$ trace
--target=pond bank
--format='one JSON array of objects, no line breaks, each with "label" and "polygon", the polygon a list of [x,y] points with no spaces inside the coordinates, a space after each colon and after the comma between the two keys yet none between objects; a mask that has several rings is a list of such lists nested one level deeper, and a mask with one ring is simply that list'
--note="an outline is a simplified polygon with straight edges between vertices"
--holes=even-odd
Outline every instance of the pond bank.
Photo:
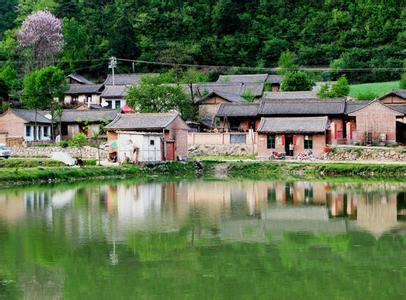
[{"label": "pond bank", "polygon": [[264,162],[256,161],[204,161],[200,162],[190,161],[188,162],[173,162],[152,166],[143,167],[128,165],[110,167],[96,166],[86,166],[81,168],[73,167],[44,166],[32,167],[6,167],[0,168],[0,186],[55,182],[69,182],[92,179],[123,178],[137,178],[145,180],[150,180],[160,178],[194,178],[198,177],[211,178],[240,178],[263,179],[275,178],[292,179],[316,179],[326,177],[356,177],[365,179],[372,178],[389,178],[402,181],[406,179],[406,164],[370,164],[348,163],[328,163],[269,161]]}]

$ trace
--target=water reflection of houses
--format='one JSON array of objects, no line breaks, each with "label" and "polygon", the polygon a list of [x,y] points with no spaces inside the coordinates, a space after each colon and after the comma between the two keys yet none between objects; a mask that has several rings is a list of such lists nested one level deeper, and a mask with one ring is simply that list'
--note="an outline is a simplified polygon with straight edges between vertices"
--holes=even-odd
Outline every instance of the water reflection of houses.
[{"label": "water reflection of houses", "polygon": [[117,241],[125,240],[129,233],[139,231],[157,232],[176,231],[191,224],[202,232],[206,230],[224,239],[265,240],[271,235],[273,240],[281,238],[284,232],[306,231],[316,233],[344,233],[349,230],[366,230],[378,237],[388,231],[398,230],[403,226],[406,213],[406,204],[405,193],[383,189],[387,192],[361,191],[358,186],[336,185],[320,182],[293,182],[271,181],[264,182],[248,181],[195,181],[190,182],[155,183],[105,185],[58,191],[37,191],[18,194],[7,193],[0,195],[0,221],[14,223],[30,217],[46,219],[47,225],[60,228],[69,238],[83,240],[98,238]]}]

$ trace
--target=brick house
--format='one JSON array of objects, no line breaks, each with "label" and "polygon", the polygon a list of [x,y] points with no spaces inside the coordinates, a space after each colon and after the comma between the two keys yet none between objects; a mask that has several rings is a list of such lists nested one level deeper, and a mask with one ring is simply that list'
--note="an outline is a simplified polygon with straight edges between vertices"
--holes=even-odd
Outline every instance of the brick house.
[{"label": "brick house", "polygon": [[326,136],[329,125],[328,117],[303,117],[271,118],[262,118],[257,131],[258,133],[258,145],[257,149],[259,157],[266,157],[271,156],[274,151],[281,153],[285,153],[289,156],[295,156],[306,151],[311,150],[315,157],[321,157],[323,154],[323,149],[326,145]]},{"label": "brick house", "polygon": [[172,113],[140,113],[118,114],[114,120],[109,124],[105,128],[107,132],[108,143],[110,143],[117,140],[119,132],[129,132],[162,133],[162,138],[163,160],[174,160],[178,157],[186,157],[188,152],[187,141],[189,128],[177,112]]},{"label": "brick house", "polygon": [[[39,111],[36,114],[34,110],[17,109],[10,109],[0,115],[0,131],[6,133],[8,139],[19,140],[20,143],[25,142],[31,142],[35,140],[40,141],[49,141],[51,138],[51,122],[50,118],[47,118],[46,115]],[[35,127],[35,123],[37,124]]]},{"label": "brick house", "polygon": [[100,96],[104,87],[102,84],[70,84],[68,91],[65,92],[64,100],[63,102],[65,106],[72,107],[76,107],[85,104],[89,106],[92,105],[100,105]]}]

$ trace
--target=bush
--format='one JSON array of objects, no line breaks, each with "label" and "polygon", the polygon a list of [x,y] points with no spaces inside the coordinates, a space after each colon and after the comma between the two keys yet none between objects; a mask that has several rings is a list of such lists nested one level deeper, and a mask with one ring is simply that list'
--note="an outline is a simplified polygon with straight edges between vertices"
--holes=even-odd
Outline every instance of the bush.
[{"label": "bush", "polygon": [[69,142],[65,140],[61,140],[59,144],[61,146],[59,147],[66,148],[69,146]]},{"label": "bush", "polygon": [[336,83],[335,83],[331,86],[327,83],[322,85],[318,93],[318,96],[322,98],[328,98],[343,97],[348,95],[350,90],[348,82],[345,76],[341,76]]},{"label": "bush", "polygon": [[281,84],[281,87],[282,91],[310,91],[314,85],[314,82],[307,73],[300,71],[297,71],[293,72],[289,72],[285,75],[283,80]]},{"label": "bush", "polygon": [[355,97],[359,100],[372,100],[378,97],[379,96],[375,93],[370,91],[365,91],[367,92],[361,92]]}]

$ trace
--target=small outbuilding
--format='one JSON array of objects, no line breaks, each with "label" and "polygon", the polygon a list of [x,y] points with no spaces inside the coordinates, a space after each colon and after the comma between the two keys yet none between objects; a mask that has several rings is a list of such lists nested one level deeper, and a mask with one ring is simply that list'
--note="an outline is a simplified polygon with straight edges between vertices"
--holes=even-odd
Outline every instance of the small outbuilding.
[{"label": "small outbuilding", "polygon": [[[133,132],[134,138],[138,134],[142,133],[144,139],[148,138],[150,141],[155,140],[156,134],[160,134],[161,142],[161,159],[165,161],[170,161],[179,158],[183,158],[187,156],[187,139],[189,128],[177,112],[172,112],[168,113],[141,113],[119,114],[116,117],[112,122],[105,127],[109,144],[110,144],[117,140],[118,148],[121,148],[119,135],[123,132],[127,134],[123,137],[121,139],[129,139],[129,132]],[[122,140],[123,143],[128,143],[124,140]],[[153,145],[149,146],[155,146],[156,141]],[[137,137],[137,139],[141,139],[141,137]],[[120,156],[118,152],[116,156]]]},{"label": "small outbuilding", "polygon": [[123,162],[127,161],[133,163],[158,162],[164,160],[163,145],[163,136],[161,133],[143,132],[119,131],[117,134],[117,158],[119,162]]}]

